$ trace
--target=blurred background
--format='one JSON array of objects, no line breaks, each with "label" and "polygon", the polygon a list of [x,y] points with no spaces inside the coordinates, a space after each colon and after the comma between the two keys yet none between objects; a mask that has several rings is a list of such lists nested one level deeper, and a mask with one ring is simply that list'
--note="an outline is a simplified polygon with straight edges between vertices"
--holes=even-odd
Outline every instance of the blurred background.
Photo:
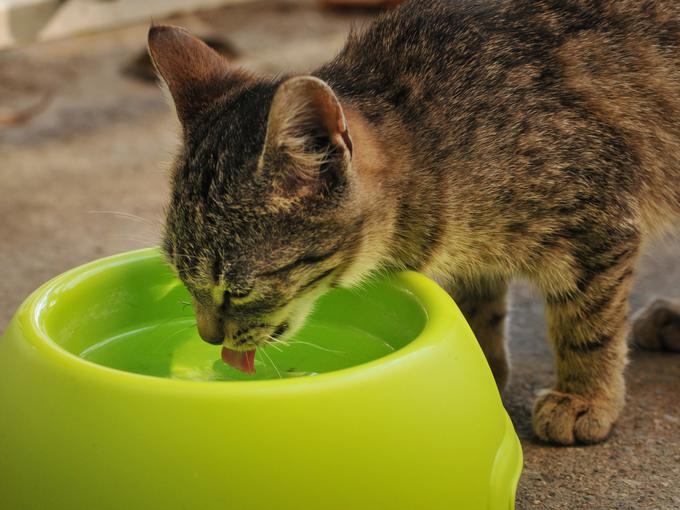
[{"label": "blurred background", "polygon": [[[0,0],[0,333],[20,302],[37,286],[64,270],[98,257],[157,243],[168,187],[166,172],[177,144],[177,124],[157,85],[144,47],[150,19],[185,26],[240,65],[264,73],[311,70],[339,51],[351,25],[365,25],[384,8],[399,2],[368,0],[294,0],[272,1],[222,0]],[[537,444],[531,435],[530,416],[532,394],[552,383],[552,355],[547,342],[541,300],[521,282],[513,287],[510,344],[514,368],[512,383],[503,397],[523,442],[526,464],[518,495],[518,509],[680,509],[680,357],[665,354],[634,352],[628,374],[629,400],[625,415],[608,443],[588,448],[555,448]],[[645,259],[633,298],[634,310],[656,295],[680,296],[680,268],[677,243],[652,245]]]}]

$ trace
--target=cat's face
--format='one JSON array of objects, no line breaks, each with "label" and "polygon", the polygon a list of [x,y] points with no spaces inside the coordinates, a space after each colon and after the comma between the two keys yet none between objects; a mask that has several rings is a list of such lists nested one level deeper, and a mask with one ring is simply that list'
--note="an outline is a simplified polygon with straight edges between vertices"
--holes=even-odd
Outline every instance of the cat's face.
[{"label": "cat's face", "polygon": [[[202,204],[192,211],[174,203],[169,209],[164,247],[168,257],[192,295],[196,311],[199,331],[205,340],[215,343],[223,343],[230,348],[248,350],[259,346],[300,325],[312,302],[327,289],[339,281],[351,257],[353,242],[340,234],[346,226],[332,220],[305,218],[298,213],[256,210],[245,216],[232,208],[220,209],[215,216],[205,214]],[[205,225],[206,217],[212,217],[210,226]]]},{"label": "cat's face", "polygon": [[[184,146],[173,171],[171,199],[167,211],[163,243],[164,253],[193,297],[199,332],[205,340],[238,351],[249,351],[300,327],[314,300],[339,281],[352,262],[358,245],[361,218],[352,200],[352,148],[342,108],[329,87],[312,77],[295,78],[279,83],[259,81],[223,67],[227,64],[187,33],[166,27],[158,27],[150,33],[150,52],[172,95],[184,130]],[[200,74],[187,69],[186,60],[203,62]]]},{"label": "cat's face", "polygon": [[[198,161],[182,161],[174,177],[172,198],[168,208],[163,246],[167,257],[192,295],[196,311],[199,331],[205,340],[215,343],[222,343],[231,348],[248,350],[274,339],[287,330],[293,330],[300,325],[311,303],[330,286],[338,282],[351,259],[356,241],[350,233],[357,232],[356,217],[346,210],[342,193],[324,205],[320,204],[324,191],[319,190],[320,195],[299,198],[290,203],[282,199],[267,169],[257,166],[257,159],[232,166],[226,156],[213,167],[213,172],[198,167]],[[206,172],[214,174],[211,182],[200,192],[200,181]]]}]

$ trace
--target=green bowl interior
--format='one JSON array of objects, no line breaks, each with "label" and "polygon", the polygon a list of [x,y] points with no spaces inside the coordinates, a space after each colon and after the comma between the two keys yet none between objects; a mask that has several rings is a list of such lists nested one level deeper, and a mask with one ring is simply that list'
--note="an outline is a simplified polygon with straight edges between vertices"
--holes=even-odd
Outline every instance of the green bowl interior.
[{"label": "green bowl interior", "polygon": [[342,369],[377,359],[403,347],[418,336],[426,323],[426,312],[413,294],[390,278],[376,279],[358,289],[335,289],[321,298],[304,327],[288,340],[288,345],[269,346],[258,350],[255,362],[256,375],[245,375],[227,366],[220,360],[220,347],[204,343],[198,335],[188,293],[154,250],[102,260],[75,270],[55,280],[41,299],[36,318],[40,328],[51,341],[67,351],[89,361],[119,370],[160,377],[206,381],[255,380],[304,376]]}]

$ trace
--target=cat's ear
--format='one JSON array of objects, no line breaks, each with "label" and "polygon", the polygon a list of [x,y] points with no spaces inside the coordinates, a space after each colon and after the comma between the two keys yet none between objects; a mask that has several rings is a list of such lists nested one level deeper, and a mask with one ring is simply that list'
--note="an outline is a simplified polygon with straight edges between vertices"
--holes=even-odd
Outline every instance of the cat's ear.
[{"label": "cat's ear", "polygon": [[244,72],[232,68],[226,58],[211,48],[201,40],[182,28],[173,26],[155,25],[150,27],[148,35],[149,54],[159,74],[167,86],[172,97],[180,121],[186,126],[194,116],[222,94],[237,81],[243,79]]},{"label": "cat's ear", "polygon": [[280,85],[274,96],[269,114],[263,159],[286,174],[278,176],[291,186],[306,186],[325,179],[327,184],[337,183],[346,176],[341,175],[349,167],[353,149],[348,126],[341,104],[332,90],[323,80],[310,76],[302,76],[289,79]]}]

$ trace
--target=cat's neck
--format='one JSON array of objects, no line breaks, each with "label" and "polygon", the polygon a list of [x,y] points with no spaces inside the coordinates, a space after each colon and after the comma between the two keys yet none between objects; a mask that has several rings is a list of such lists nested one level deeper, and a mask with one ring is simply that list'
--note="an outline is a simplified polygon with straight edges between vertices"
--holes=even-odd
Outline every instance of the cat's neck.
[{"label": "cat's neck", "polygon": [[385,139],[380,129],[368,122],[360,112],[348,104],[342,104],[347,120],[353,145],[352,170],[354,183],[352,207],[361,211],[361,242],[355,257],[356,262],[345,280],[345,284],[352,285],[358,282],[369,272],[390,265],[391,248],[396,231],[399,198],[395,191],[395,175],[391,153],[385,148]]},{"label": "cat's neck", "polygon": [[344,105],[354,147],[353,166],[357,181],[356,189],[358,205],[363,213],[364,222],[363,229],[365,252],[375,259],[380,258],[378,265],[397,268],[420,269],[426,264],[432,244],[440,234],[441,218],[432,212],[443,213],[432,208],[432,201],[437,193],[435,180],[424,172],[415,173],[414,151],[396,116],[378,124],[369,122],[357,109]]}]

